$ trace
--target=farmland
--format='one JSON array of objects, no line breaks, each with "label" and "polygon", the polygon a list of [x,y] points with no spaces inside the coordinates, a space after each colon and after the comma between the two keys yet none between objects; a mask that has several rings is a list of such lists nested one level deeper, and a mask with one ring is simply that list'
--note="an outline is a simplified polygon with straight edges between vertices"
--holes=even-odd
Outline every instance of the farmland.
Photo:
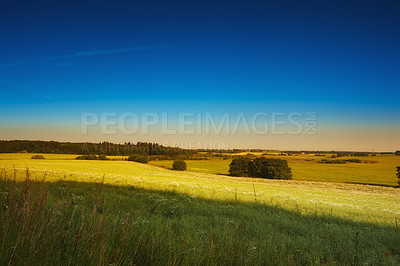
[{"label": "farmland", "polygon": [[[400,156],[388,155],[350,157],[341,157],[343,160],[355,158],[365,162],[369,162],[373,161],[375,163],[349,163],[340,165],[319,163],[317,162],[328,157],[301,155],[299,156],[274,156],[274,158],[279,158],[287,160],[289,165],[292,169],[294,180],[322,181],[333,182],[359,183],[364,184],[373,184],[395,186],[397,185],[396,172],[396,166],[400,165]],[[213,160],[194,160],[186,162],[189,171],[227,175],[229,170],[229,166],[230,160],[215,159]],[[150,164],[169,168],[172,168],[172,161],[151,161]]]},{"label": "farmland", "polygon": [[[73,160],[74,155],[45,155],[46,160],[35,160],[29,159],[32,154],[0,154],[2,207],[1,212],[2,225],[0,239],[3,244],[0,256],[1,264],[23,262],[56,264],[66,260],[68,264],[95,262],[101,264],[113,263],[162,264],[218,264],[222,263],[235,264],[398,264],[400,260],[399,246],[400,194],[397,188],[354,184],[334,183],[348,180],[354,182],[355,173],[369,172],[363,166],[387,168],[396,162],[395,156],[377,158],[375,164],[353,164],[335,165],[321,164],[301,158],[294,158],[288,161],[295,174],[295,180],[288,181],[233,177],[209,173],[222,171],[230,161],[222,160],[188,161],[188,171],[182,172],[169,170],[159,166],[169,166],[170,161],[154,161],[158,166],[118,160],[100,161],[87,161]],[[307,165],[315,178],[328,169],[335,169],[332,175],[354,171],[352,175],[339,176],[332,182],[300,181],[302,166],[305,172]],[[41,217],[42,222],[51,226],[54,233],[46,235],[33,217]],[[391,185],[396,180],[382,177],[378,182]],[[22,213],[18,212],[17,203],[27,206]],[[87,249],[94,236],[98,241]],[[16,203],[12,201],[11,194],[20,200]],[[23,237],[25,230],[33,232]],[[39,251],[46,256],[35,256]],[[49,245],[55,247],[46,251]]]},{"label": "farmland", "polygon": [[[101,182],[112,185],[123,186],[133,186],[153,190],[172,191],[206,199],[230,201],[236,199],[241,202],[254,202],[277,205],[289,210],[298,210],[304,213],[313,213],[330,214],[342,217],[394,225],[396,215],[400,215],[400,203],[398,189],[389,187],[364,186],[364,185],[292,180],[288,181],[233,177],[206,173],[190,172],[196,165],[203,164],[204,168],[210,161],[187,161],[189,171],[183,172],[173,171],[156,166],[124,161],[88,161],[56,159],[46,160],[38,160],[24,159],[24,154],[21,159],[0,160],[0,168],[9,173],[16,173],[17,178],[24,180],[26,169],[29,169],[31,179],[36,180],[56,181]],[[372,164],[360,164],[328,165],[311,162],[302,162],[299,168],[293,167],[296,179],[296,169],[304,168],[307,163],[316,167],[308,170],[314,177],[321,173],[333,175],[338,172],[339,177],[332,181],[346,181],[346,174],[339,175],[346,171],[354,171],[355,167],[362,168],[355,170],[369,172],[361,167],[386,166],[383,162]],[[211,161],[213,169],[230,161]],[[388,168],[387,172],[392,172],[391,185],[397,181],[393,170]],[[335,172],[329,173],[330,168],[334,168]],[[382,178],[381,182],[386,182]]]}]

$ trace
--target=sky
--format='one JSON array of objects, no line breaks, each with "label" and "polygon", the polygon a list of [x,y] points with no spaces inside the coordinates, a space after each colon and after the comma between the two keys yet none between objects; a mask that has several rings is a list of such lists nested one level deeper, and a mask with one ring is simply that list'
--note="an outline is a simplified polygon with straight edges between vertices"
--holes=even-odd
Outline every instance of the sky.
[{"label": "sky", "polygon": [[[203,1],[101,1],[16,1],[0,2],[0,139],[34,139],[68,141],[101,141],[124,142],[149,141],[185,147],[191,142],[234,148],[261,148],[266,149],[392,151],[400,149],[400,3],[396,1]],[[191,134],[166,134],[159,123],[148,132],[124,133],[119,123],[126,112],[137,116],[141,129],[144,123],[143,114],[153,113],[161,120],[163,112],[169,114],[169,127],[179,129],[180,113],[202,114],[202,118],[194,123],[198,130]],[[248,123],[259,113],[266,114],[258,120],[259,126],[268,125],[270,130],[262,135],[253,128],[249,133],[241,122],[242,133],[206,134],[199,122],[204,120],[208,112],[218,123],[226,113],[230,114],[231,125],[235,124],[242,112]],[[97,115],[98,124],[90,127],[87,133],[82,134],[83,116],[88,113]],[[289,116],[294,113],[299,114],[296,121],[303,127],[299,134],[290,134]],[[113,115],[115,133],[104,134],[104,113]],[[278,113],[286,124],[282,126],[283,135],[272,131],[273,117]],[[308,134],[307,113],[316,113],[316,132]]]}]

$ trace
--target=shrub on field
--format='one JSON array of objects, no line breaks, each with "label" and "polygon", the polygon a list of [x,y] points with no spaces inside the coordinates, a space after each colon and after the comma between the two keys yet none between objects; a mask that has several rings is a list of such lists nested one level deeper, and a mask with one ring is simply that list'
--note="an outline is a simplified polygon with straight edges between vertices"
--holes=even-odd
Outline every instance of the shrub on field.
[{"label": "shrub on field", "polygon": [[30,158],[32,159],[45,159],[45,157],[41,155],[35,155]]},{"label": "shrub on field", "polygon": [[317,162],[319,162],[319,163],[334,164],[345,164],[346,162],[346,160],[338,160],[340,159],[332,160],[323,159]]},{"label": "shrub on field", "polygon": [[398,167],[397,168],[397,176],[399,180],[398,179],[399,186],[400,184],[400,166]]},{"label": "shrub on field", "polygon": [[186,163],[182,160],[175,160],[173,163],[172,169],[175,170],[181,171],[185,171],[186,169]]},{"label": "shrub on field", "polygon": [[397,150],[395,153],[396,156],[400,156],[400,150]]},{"label": "shrub on field", "polygon": [[98,160],[110,160],[104,155],[99,155],[98,158]]},{"label": "shrub on field", "polygon": [[76,160],[96,160],[98,159],[96,155],[83,155],[82,156],[78,156],[77,155]]},{"label": "shrub on field", "polygon": [[77,156],[76,159],[79,160],[110,160],[104,155],[98,155],[100,156],[92,155],[83,155],[81,156]]},{"label": "shrub on field", "polygon": [[357,163],[361,163],[363,162],[359,159],[348,159],[345,161],[350,162]]},{"label": "shrub on field", "polygon": [[342,160],[344,159],[338,159],[332,160],[322,159],[322,160],[318,162],[320,163],[335,164],[344,164],[348,162],[357,163],[361,163],[363,162],[359,159],[348,159]]},{"label": "shrub on field", "polygon": [[233,159],[230,165],[229,174],[231,176],[240,176],[245,177],[249,175],[249,165],[251,162],[251,160],[247,157],[238,157],[240,158]]},{"label": "shrub on field", "polygon": [[148,157],[149,156],[136,154],[135,155],[131,155],[128,157],[128,161],[133,161],[141,163],[147,164],[149,160]]},{"label": "shrub on field", "polygon": [[291,169],[288,165],[286,160],[270,158],[261,157],[256,159],[249,164],[249,176],[253,177],[271,179],[292,179]]}]

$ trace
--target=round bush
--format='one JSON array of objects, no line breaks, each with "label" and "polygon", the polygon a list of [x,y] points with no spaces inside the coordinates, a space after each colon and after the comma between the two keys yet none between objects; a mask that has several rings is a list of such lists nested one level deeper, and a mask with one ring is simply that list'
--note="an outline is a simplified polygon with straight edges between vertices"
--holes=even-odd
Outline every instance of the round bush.
[{"label": "round bush", "polygon": [[184,171],[186,170],[186,163],[182,160],[174,160],[172,168],[173,170]]},{"label": "round bush", "polygon": [[251,160],[247,157],[238,157],[240,158],[233,159],[230,165],[229,174],[231,176],[245,177],[249,176],[249,165],[251,162]]},{"label": "round bush", "polygon": [[41,155],[35,155],[30,158],[32,159],[45,159],[45,157]]},{"label": "round bush", "polygon": [[249,164],[249,176],[253,177],[271,179],[292,179],[291,169],[288,165],[286,160],[270,158],[261,157],[256,159]]},{"label": "round bush", "polygon": [[107,160],[109,159],[105,156],[107,155],[99,155],[98,158],[98,160]]}]

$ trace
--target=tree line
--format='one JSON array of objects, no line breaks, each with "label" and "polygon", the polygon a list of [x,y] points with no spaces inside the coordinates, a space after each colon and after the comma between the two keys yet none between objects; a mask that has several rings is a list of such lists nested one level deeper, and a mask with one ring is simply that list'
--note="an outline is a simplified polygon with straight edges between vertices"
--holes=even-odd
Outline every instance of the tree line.
[{"label": "tree line", "polygon": [[82,143],[49,141],[12,140],[7,141],[3,140],[0,140],[0,153],[16,153],[20,152],[37,153],[69,154],[90,155],[105,155],[114,156],[112,155],[128,156],[134,154],[140,154],[150,156],[161,156],[174,158],[177,157],[190,157],[197,153],[196,151],[183,149],[175,147],[169,147],[157,144],[158,143],[139,142],[135,144],[126,141],[124,144],[117,144],[109,142],[89,143],[88,142]]}]

